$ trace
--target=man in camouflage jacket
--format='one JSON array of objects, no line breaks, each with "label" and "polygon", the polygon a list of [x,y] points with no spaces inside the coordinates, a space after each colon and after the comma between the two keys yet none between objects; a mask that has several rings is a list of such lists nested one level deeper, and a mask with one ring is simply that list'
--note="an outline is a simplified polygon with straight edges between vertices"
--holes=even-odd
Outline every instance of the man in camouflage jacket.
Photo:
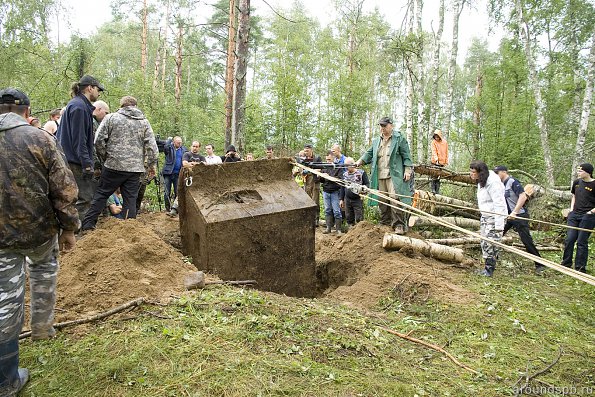
[{"label": "man in camouflage jacket", "polygon": [[85,216],[82,223],[82,230],[90,230],[95,228],[98,217],[106,206],[107,199],[119,186],[123,197],[122,215],[124,219],[136,217],[136,200],[139,189],[140,177],[145,171],[145,157],[150,178],[154,177],[158,150],[153,131],[149,122],[140,109],[136,107],[137,101],[134,97],[126,96],[119,101],[121,108],[115,113],[106,115],[96,133],[95,140],[95,147],[97,154],[103,165],[100,181],[92,202],[91,207]]},{"label": "man in camouflage jacket", "polygon": [[75,244],[74,233],[80,225],[76,204],[78,191],[75,179],[52,135],[29,125],[26,120],[29,115],[30,101],[24,93],[15,89],[9,88],[0,91],[0,396],[15,396],[28,379],[28,370],[18,367],[19,359],[18,342],[24,316],[24,298],[25,264],[28,263],[31,295],[30,304],[32,339],[44,339],[54,335],[53,321],[55,300],[56,279],[58,268],[57,254],[59,249],[71,250]]}]

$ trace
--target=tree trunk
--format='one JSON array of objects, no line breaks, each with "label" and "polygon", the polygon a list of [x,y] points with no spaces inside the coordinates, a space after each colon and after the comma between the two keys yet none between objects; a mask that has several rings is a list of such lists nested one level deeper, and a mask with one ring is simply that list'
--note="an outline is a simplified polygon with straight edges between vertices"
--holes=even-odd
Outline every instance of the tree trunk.
[{"label": "tree trunk", "polygon": [[401,248],[410,248],[423,254],[423,255],[446,261],[457,262],[463,262],[468,258],[466,258],[462,249],[450,247],[429,242],[422,240],[400,235],[390,233],[386,233],[383,239],[383,248],[389,250],[397,250]]},{"label": "tree trunk", "polygon": [[236,52],[237,56],[235,66],[233,108],[232,119],[232,133],[231,142],[237,144],[239,153],[243,152],[244,146],[245,118],[246,81],[247,69],[247,62],[249,58],[249,50],[248,46],[250,27],[250,0],[240,0],[238,31],[236,46]]},{"label": "tree trunk", "polygon": [[473,142],[473,146],[472,159],[479,159],[479,152],[480,148],[479,145],[481,138],[481,97],[483,85],[483,77],[480,68],[480,64],[477,67],[477,74],[475,92],[475,108],[473,114],[474,133]]},{"label": "tree trunk", "polygon": [[572,197],[572,193],[569,191],[565,191],[546,188],[536,184],[527,184],[525,187],[525,191],[530,197],[535,198],[547,196],[561,200],[566,201],[570,201]]},{"label": "tree trunk", "polygon": [[[413,69],[411,60],[412,54],[405,54],[405,63],[407,71],[406,76],[406,116],[405,114],[406,122],[406,138],[409,144],[409,147],[413,147],[413,94]],[[409,0],[408,9],[408,14],[409,18],[408,23],[408,32],[410,36],[413,34],[413,29],[414,13],[413,15],[414,5],[413,0]]]},{"label": "tree trunk", "polygon": [[176,63],[175,74],[175,93],[174,93],[176,105],[180,107],[181,101],[182,75],[182,67],[183,35],[183,24],[180,19],[178,22],[178,35],[177,39],[175,65]]},{"label": "tree trunk", "polygon": [[460,16],[465,4],[465,0],[454,0],[453,18],[452,45],[449,63],[447,86],[447,92],[445,108],[445,115],[443,127],[443,132],[447,140],[449,136],[452,113],[454,90],[454,85],[455,81],[457,64],[456,64],[458,53],[458,38],[459,22]]},{"label": "tree trunk", "polygon": [[147,58],[147,41],[148,23],[148,19],[147,0],[144,0],[143,3],[142,26],[141,47],[141,69],[145,78],[146,78]]},{"label": "tree trunk", "polygon": [[[441,217],[441,220],[467,229],[474,230],[479,230],[480,226],[480,221],[473,219],[466,218],[462,217]],[[410,219],[415,221],[414,223],[410,222],[409,227],[417,226],[425,226],[429,225],[442,226],[427,219],[411,216]]]},{"label": "tree trunk", "polygon": [[[437,115],[438,111],[437,107],[438,97],[438,86],[440,61],[440,54],[441,42],[444,26],[444,12],[445,8],[444,4],[444,0],[440,0],[439,13],[439,21],[438,30],[434,38],[434,51],[432,65],[432,83],[428,113],[429,113],[429,120],[427,134],[428,139],[431,139],[433,132],[437,128]],[[428,158],[431,158],[431,144],[428,144]]]},{"label": "tree trunk", "polygon": [[517,22],[519,27],[520,35],[523,41],[529,74],[529,80],[534,92],[535,102],[535,108],[539,125],[542,149],[544,155],[546,180],[549,186],[555,185],[554,172],[554,168],[549,143],[549,134],[547,121],[545,115],[545,104],[542,98],[538,80],[536,67],[531,48],[531,41],[528,23],[524,19],[523,11],[521,3],[521,0],[516,0],[516,10]]},{"label": "tree trunk", "polygon": [[165,78],[166,74],[167,54],[167,48],[168,44],[167,42],[169,26],[169,21],[170,3],[168,0],[166,3],[166,12],[164,32],[163,46],[162,49],[161,64],[162,68],[161,73],[161,89],[162,95],[165,95]]},{"label": "tree trunk", "polygon": [[232,123],[234,87],[234,77],[236,36],[236,0],[229,0],[229,16],[228,39],[228,43],[226,67],[225,92],[226,96],[225,111],[225,146],[224,150],[232,143]]},{"label": "tree trunk", "polygon": [[418,162],[425,162],[424,149],[424,142],[426,141],[424,134],[426,126],[425,119],[425,76],[423,59],[424,49],[424,34],[422,26],[422,18],[423,0],[416,0],[415,15],[417,30],[417,36],[419,44],[418,49],[417,64],[418,78],[416,91],[417,95],[417,152]]},{"label": "tree trunk", "polygon": [[154,72],[153,85],[152,83],[153,94],[156,90],[158,85],[159,74],[160,68],[160,55],[162,50],[161,33],[159,32],[158,40],[160,44],[157,49],[155,59]]},{"label": "tree trunk", "polygon": [[593,91],[593,86],[595,83],[595,34],[593,34],[591,49],[588,63],[585,92],[583,99],[582,110],[580,119],[576,144],[571,173],[571,183],[576,177],[576,170],[578,166],[584,159],[584,150],[585,140],[589,122]]}]

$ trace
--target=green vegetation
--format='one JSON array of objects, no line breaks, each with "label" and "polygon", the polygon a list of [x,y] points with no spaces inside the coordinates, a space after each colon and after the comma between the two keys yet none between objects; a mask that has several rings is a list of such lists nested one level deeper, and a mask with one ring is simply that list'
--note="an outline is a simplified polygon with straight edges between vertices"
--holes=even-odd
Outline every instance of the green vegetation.
[{"label": "green vegetation", "polygon": [[[413,303],[397,302],[387,311],[382,311],[387,299],[382,299],[375,311],[359,311],[321,299],[296,299],[258,291],[216,287],[180,297],[167,307],[147,305],[119,319],[113,319],[80,332],[61,332],[56,340],[40,342],[23,341],[21,350],[22,364],[32,370],[32,378],[22,396],[271,396],[513,396],[515,383],[524,372],[534,373],[552,363],[562,348],[561,359],[551,370],[537,379],[557,387],[575,387],[578,395],[587,395],[595,386],[595,289],[550,271],[543,277],[532,276],[529,264],[518,265],[504,259],[494,279],[488,280],[469,274],[465,286],[479,295],[476,301],[466,306],[448,306],[438,302]],[[476,376],[458,367],[437,352],[393,336],[381,330],[382,325],[445,348],[462,362],[482,373]]]}]

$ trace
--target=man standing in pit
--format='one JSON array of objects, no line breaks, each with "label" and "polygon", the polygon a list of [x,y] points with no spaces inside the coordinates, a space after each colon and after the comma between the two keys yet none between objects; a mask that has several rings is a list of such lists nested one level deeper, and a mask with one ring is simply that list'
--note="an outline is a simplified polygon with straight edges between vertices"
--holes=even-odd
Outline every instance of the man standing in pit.
[{"label": "man standing in pit", "polygon": [[182,145],[182,138],[176,135],[173,139],[169,137],[166,141],[158,140],[157,143],[160,151],[165,152],[165,163],[162,172],[164,183],[164,199],[166,211],[171,211],[171,204],[177,196],[179,172],[182,166],[183,155],[189,150],[186,147]]}]

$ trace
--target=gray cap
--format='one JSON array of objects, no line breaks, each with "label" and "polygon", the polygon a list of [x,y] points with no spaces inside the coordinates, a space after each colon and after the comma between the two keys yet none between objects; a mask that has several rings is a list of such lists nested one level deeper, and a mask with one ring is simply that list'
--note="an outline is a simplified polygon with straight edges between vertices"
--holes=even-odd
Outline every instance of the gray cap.
[{"label": "gray cap", "polygon": [[23,105],[30,106],[30,101],[27,95],[21,91],[17,89],[13,88],[7,88],[0,91],[0,104]]},{"label": "gray cap", "polygon": [[384,117],[380,119],[379,124],[379,125],[384,126],[386,126],[388,124],[393,124],[393,122],[391,118],[389,117]]}]

